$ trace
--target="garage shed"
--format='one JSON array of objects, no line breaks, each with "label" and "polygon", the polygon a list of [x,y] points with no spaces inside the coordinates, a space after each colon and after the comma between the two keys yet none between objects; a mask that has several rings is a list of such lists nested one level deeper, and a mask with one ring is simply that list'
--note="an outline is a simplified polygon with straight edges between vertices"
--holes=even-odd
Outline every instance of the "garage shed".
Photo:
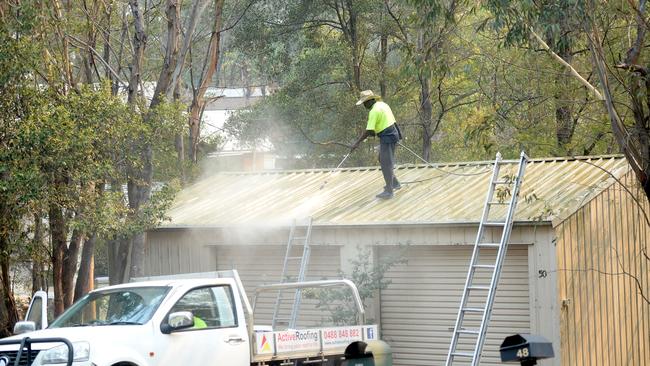
[{"label": "garage shed", "polygon": [[[352,271],[360,260],[381,264],[386,258],[400,258],[384,273],[390,284],[367,301],[369,317],[380,326],[381,337],[393,347],[395,365],[438,365],[444,363],[488,186],[493,161],[444,164],[399,166],[395,172],[404,185],[393,199],[383,201],[374,198],[384,184],[378,167],[327,170],[305,170],[247,173],[226,172],[210,175],[181,191],[168,214],[170,221],[147,233],[145,272],[152,275],[238,269],[247,288],[280,280],[289,231],[293,221],[312,217],[311,256],[307,274],[308,279],[337,278]],[[481,364],[500,365],[498,347],[504,338],[515,333],[536,333],[553,341],[556,358],[543,361],[539,365],[641,365],[650,358],[650,291],[646,245],[649,229],[647,220],[648,204],[622,156],[597,156],[576,158],[533,159],[527,167],[509,247],[497,294]],[[299,321],[303,324],[325,322],[327,317],[315,300],[307,300]],[[274,298],[259,300],[258,319],[270,323]],[[514,162],[501,168],[512,174],[517,167]],[[490,230],[487,235],[501,234]]]}]

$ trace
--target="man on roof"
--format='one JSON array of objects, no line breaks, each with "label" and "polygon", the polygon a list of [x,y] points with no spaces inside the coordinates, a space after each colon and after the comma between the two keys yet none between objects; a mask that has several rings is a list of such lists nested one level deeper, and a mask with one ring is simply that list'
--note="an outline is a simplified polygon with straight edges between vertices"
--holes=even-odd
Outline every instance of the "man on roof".
[{"label": "man on roof", "polygon": [[356,149],[368,136],[378,136],[380,140],[379,159],[382,173],[386,184],[383,192],[379,193],[376,197],[382,199],[388,199],[393,197],[393,191],[402,188],[394,174],[395,156],[395,149],[398,142],[401,138],[401,134],[395,122],[395,118],[390,107],[385,102],[381,101],[381,97],[373,93],[372,90],[365,90],[360,92],[360,98],[356,105],[363,105],[369,111],[366,129],[353,145],[352,150]]}]

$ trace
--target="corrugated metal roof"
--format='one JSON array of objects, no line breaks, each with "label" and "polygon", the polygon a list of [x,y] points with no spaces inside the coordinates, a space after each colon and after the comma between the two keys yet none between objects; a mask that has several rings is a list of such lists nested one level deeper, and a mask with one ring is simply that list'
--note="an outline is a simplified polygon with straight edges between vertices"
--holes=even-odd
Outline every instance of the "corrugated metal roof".
[{"label": "corrugated metal roof", "polygon": [[[215,227],[249,225],[253,224],[262,226],[287,224],[291,219],[312,216],[316,225],[366,225],[389,224],[454,224],[479,222],[492,169],[493,161],[426,165],[406,165],[397,167],[396,174],[404,186],[388,201],[374,198],[382,189],[384,181],[378,167],[331,170],[300,170],[277,172],[239,173],[218,173],[201,180],[180,192],[168,214],[172,222],[167,222],[161,227]],[[579,158],[532,159],[527,167],[515,221],[548,221],[574,211],[595,194],[613,183],[613,178],[600,167],[619,178],[630,169],[623,156],[595,156]],[[504,164],[501,171],[506,174],[515,174],[516,162]]]}]

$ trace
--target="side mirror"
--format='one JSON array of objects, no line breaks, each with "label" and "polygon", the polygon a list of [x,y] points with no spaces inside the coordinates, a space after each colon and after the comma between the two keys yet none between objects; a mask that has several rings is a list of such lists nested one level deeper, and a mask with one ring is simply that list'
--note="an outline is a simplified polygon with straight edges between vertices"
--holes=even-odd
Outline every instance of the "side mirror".
[{"label": "side mirror", "polygon": [[186,311],[181,311],[175,312],[169,314],[167,321],[161,324],[161,332],[164,334],[169,334],[174,331],[190,328],[194,326],[194,317],[192,312]]},{"label": "side mirror", "polygon": [[14,335],[17,335],[32,332],[36,330],[36,325],[34,321],[20,321],[15,324],[13,331]]}]

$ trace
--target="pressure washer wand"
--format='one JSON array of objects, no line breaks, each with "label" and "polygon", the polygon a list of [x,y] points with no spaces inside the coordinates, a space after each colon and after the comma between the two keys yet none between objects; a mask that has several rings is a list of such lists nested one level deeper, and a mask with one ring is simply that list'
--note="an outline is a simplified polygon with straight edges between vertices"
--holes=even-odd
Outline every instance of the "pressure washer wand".
[{"label": "pressure washer wand", "polygon": [[[335,169],[339,169],[348,158],[354,150],[352,149],[345,155],[341,161],[337,166]],[[328,182],[326,179],[320,187],[319,190],[322,190]]]},{"label": "pressure washer wand", "polygon": [[337,165],[336,169],[339,169],[351,154],[353,150],[350,150],[344,157],[338,165]]}]

